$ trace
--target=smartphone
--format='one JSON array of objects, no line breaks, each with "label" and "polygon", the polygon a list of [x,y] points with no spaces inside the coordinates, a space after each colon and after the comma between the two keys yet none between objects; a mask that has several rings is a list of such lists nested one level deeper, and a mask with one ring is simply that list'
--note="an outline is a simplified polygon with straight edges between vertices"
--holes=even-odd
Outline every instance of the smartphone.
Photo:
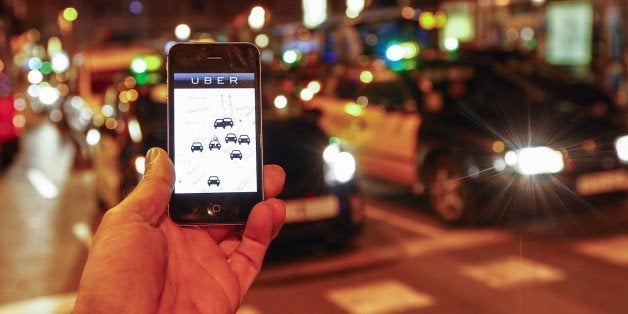
[{"label": "smartphone", "polygon": [[169,206],[169,216],[175,223],[183,225],[226,224],[244,224],[253,206],[263,199],[262,172],[261,91],[259,50],[251,43],[181,43],[170,47],[167,59],[168,84],[168,151],[175,168],[176,179]]}]

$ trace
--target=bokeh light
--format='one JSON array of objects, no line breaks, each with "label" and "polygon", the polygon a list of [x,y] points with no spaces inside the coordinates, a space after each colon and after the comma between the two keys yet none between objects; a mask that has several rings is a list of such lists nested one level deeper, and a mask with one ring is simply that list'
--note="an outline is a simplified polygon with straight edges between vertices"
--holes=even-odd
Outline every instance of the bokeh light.
[{"label": "bokeh light", "polygon": [[65,20],[69,22],[71,22],[75,21],[78,17],[78,12],[75,8],[71,7],[67,7],[69,8],[64,9],[62,15]]},{"label": "bokeh light", "polygon": [[187,41],[190,37],[191,33],[191,29],[190,28],[187,24],[180,24],[175,27],[175,31],[174,32],[177,39],[181,41]]}]

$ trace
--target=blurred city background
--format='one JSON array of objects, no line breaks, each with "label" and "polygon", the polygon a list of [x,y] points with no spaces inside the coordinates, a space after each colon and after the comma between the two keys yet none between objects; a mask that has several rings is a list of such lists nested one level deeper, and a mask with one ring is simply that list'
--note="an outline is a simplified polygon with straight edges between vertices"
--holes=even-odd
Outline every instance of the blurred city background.
[{"label": "blurred city background", "polygon": [[[532,313],[628,313],[628,29],[628,0],[375,0],[229,1],[75,0],[53,1],[1,0],[0,11],[0,313],[46,313],[70,311],[92,237],[103,214],[123,198],[142,177],[145,153],[151,146],[166,147],[166,106],[165,61],[168,50],[175,42],[211,42],[242,41],[255,43],[261,49],[264,161],[281,165],[287,172],[286,188],[280,196],[287,204],[287,223],[268,254],[265,266],[238,313]],[[203,154],[244,144],[247,139],[231,134],[191,147]]]}]

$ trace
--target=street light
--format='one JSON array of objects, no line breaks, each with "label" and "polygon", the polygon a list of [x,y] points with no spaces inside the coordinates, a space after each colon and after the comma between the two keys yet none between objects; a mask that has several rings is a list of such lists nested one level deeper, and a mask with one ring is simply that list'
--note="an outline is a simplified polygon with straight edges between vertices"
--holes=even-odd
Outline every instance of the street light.
[{"label": "street light", "polygon": [[361,13],[365,6],[365,1],[363,0],[346,0],[346,5],[347,7],[346,12],[346,16],[350,18],[354,18],[358,17],[360,13]]},{"label": "street light", "polygon": [[262,28],[264,26],[265,22],[265,15],[266,13],[263,7],[259,6],[255,6],[257,7],[253,7],[248,17],[248,23],[250,27],[254,30],[258,30]]},{"label": "street light", "polygon": [[327,20],[327,0],[302,0],[303,23],[306,28],[315,28],[319,26]]}]

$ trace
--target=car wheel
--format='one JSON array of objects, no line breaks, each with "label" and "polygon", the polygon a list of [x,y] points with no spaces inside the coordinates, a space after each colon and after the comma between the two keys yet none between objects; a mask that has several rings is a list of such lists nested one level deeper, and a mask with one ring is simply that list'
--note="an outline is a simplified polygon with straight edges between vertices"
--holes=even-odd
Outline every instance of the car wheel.
[{"label": "car wheel", "polygon": [[463,165],[460,159],[453,155],[447,154],[435,156],[427,165],[426,170],[427,175],[426,180],[427,194],[431,206],[436,215],[442,220],[454,224],[465,224],[473,222],[474,209],[471,200],[472,191]]}]

